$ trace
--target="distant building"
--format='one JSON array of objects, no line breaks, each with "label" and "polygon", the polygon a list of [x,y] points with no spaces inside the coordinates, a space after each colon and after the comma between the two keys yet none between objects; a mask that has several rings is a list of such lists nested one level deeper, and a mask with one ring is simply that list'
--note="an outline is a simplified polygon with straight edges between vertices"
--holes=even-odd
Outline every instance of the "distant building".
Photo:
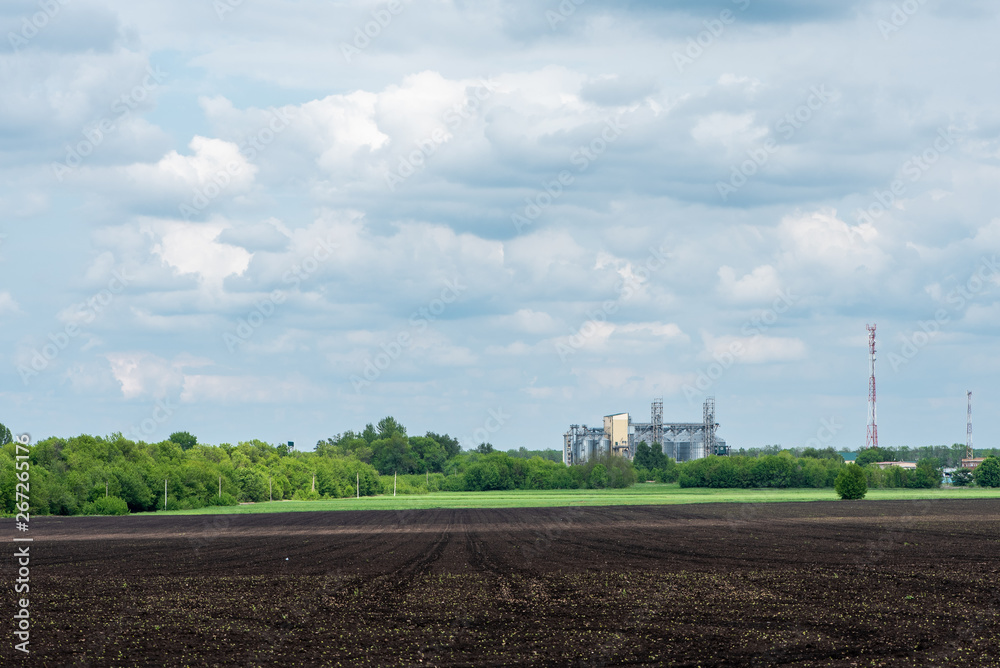
[{"label": "distant building", "polygon": [[974,469],[976,468],[983,462],[985,458],[963,458],[961,461],[961,468]]},{"label": "distant building", "polygon": [[609,441],[611,454],[631,458],[634,454],[634,447],[631,447],[631,438],[635,431],[631,425],[628,413],[620,413],[618,414],[608,415],[604,417],[604,432],[607,436]]},{"label": "distant building", "polygon": [[663,423],[663,400],[654,400],[652,407],[652,420],[648,423],[633,422],[628,413],[607,414],[603,419],[603,428],[593,428],[578,424],[572,425],[564,435],[563,460],[566,465],[581,464],[596,456],[612,454],[632,459],[637,445],[642,441],[654,448],[659,447],[663,454],[680,462],[701,458],[710,455],[728,455],[731,451],[725,440],[716,436],[715,409],[714,398],[710,397],[704,402],[702,423]]},{"label": "distant building", "polygon": [[875,462],[873,463],[881,469],[885,469],[891,466],[897,466],[903,469],[916,469],[918,465],[914,462],[905,462],[888,461],[884,462]]}]

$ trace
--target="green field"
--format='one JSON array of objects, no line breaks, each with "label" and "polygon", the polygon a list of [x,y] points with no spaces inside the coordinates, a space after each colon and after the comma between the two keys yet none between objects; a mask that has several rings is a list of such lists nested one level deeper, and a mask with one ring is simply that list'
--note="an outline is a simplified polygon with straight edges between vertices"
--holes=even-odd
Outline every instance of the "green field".
[{"label": "green field", "polygon": [[[226,507],[209,507],[193,510],[156,512],[161,515],[287,512],[330,510],[383,510],[449,508],[489,508],[579,506],[645,505],[732,502],[754,503],[761,502],[786,502],[831,501],[838,498],[833,489],[736,489],[680,488],[678,484],[655,484],[647,483],[624,489],[594,490],[520,490],[485,492],[439,492],[424,494],[333,499],[310,501],[277,501]],[[944,488],[940,489],[870,489],[865,500],[957,499],[999,498],[1000,491],[980,488]]]}]

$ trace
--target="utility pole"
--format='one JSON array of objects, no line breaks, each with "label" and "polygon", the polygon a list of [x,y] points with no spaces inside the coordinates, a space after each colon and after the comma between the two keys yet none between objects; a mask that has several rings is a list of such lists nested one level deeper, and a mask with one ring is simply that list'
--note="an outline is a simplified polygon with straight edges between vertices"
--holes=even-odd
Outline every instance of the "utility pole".
[{"label": "utility pole", "polygon": [[108,481],[106,481],[106,492],[105,496],[107,499],[108,495]]},{"label": "utility pole", "polygon": [[396,495],[396,479],[397,475],[395,470],[394,472],[394,478],[393,497],[397,496]]},{"label": "utility pole", "polygon": [[357,478],[357,482],[356,480],[357,488],[357,497],[359,500],[360,496],[360,492],[359,477],[359,472],[356,474]]},{"label": "utility pole", "polygon": [[167,479],[165,479],[164,488],[164,509],[166,512],[167,506]]},{"label": "utility pole", "polygon": [[221,487],[222,477],[220,474],[219,479],[219,486],[218,484],[219,492],[218,494],[219,496],[221,500]]},{"label": "utility pole", "polygon": [[314,473],[312,477],[312,491],[315,491],[316,474]]},{"label": "utility pole", "polygon": [[975,457],[972,440],[972,392],[968,390],[967,395],[968,400],[967,419],[967,437],[966,458],[971,459]]},{"label": "utility pole", "polygon": [[877,430],[876,409],[875,353],[876,351],[875,345],[876,325],[865,325],[869,333],[869,355],[870,369],[869,390],[868,413],[868,421],[866,441],[866,448],[878,448]]},{"label": "utility pole", "polygon": [[269,474],[269,502],[273,502],[273,491],[272,478]]}]

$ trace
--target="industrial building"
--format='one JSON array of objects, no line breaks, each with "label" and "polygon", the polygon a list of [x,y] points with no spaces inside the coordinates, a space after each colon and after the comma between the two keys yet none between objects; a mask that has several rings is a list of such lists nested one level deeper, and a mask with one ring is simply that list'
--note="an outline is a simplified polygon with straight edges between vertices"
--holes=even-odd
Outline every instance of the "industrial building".
[{"label": "industrial building", "polygon": [[656,399],[652,402],[650,422],[633,422],[628,412],[604,416],[603,427],[591,427],[574,423],[564,435],[563,460],[566,465],[582,464],[592,457],[612,454],[633,459],[637,445],[643,441],[654,448],[658,445],[666,456],[681,462],[702,458],[712,454],[729,455],[729,448],[725,441],[715,434],[719,425],[715,422],[715,397],[708,397],[704,403],[702,423],[666,423],[663,419],[663,399]]}]

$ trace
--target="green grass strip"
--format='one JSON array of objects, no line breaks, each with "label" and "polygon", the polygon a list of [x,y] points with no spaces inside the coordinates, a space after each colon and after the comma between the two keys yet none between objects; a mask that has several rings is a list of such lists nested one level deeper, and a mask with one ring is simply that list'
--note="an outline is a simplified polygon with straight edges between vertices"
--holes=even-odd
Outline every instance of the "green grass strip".
[{"label": "green grass strip", "polygon": [[[275,501],[229,507],[209,507],[198,509],[154,513],[160,515],[223,514],[355,510],[384,510],[454,508],[458,509],[581,506],[649,505],[732,502],[744,503],[830,501],[839,500],[833,489],[733,489],[681,488],[676,484],[656,484],[646,483],[625,489],[603,490],[519,490],[484,492],[438,492],[423,494],[332,499],[309,501]],[[958,499],[1000,498],[1000,490],[977,488],[943,488],[939,489],[873,489],[868,491],[866,500]]]}]

